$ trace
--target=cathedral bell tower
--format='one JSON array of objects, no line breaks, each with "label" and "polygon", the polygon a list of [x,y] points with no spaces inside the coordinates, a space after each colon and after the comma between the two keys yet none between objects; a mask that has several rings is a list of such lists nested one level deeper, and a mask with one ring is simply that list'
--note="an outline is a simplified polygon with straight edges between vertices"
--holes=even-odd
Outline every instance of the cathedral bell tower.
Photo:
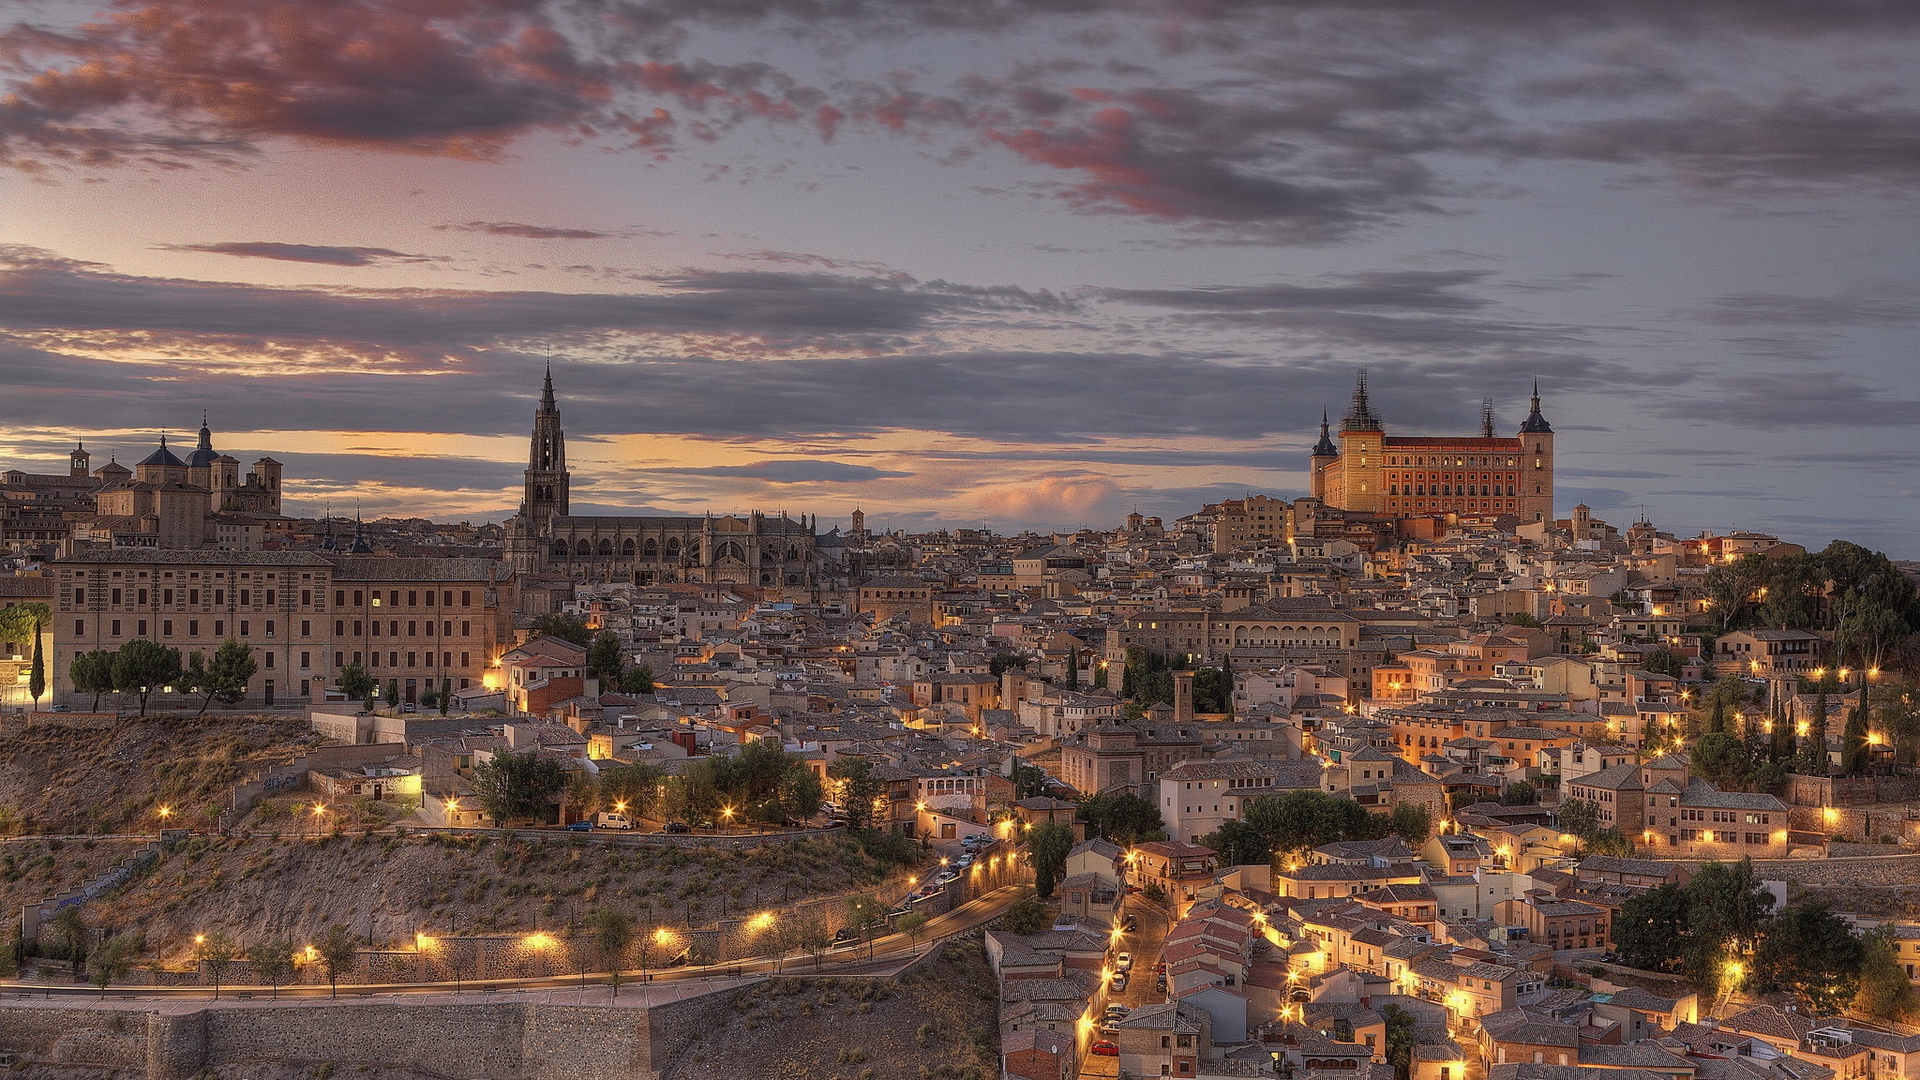
[{"label": "cathedral bell tower", "polygon": [[521,515],[537,530],[543,531],[550,516],[568,516],[570,499],[570,474],[567,470],[564,437],[549,366],[545,376],[542,396],[531,433],[529,463],[526,471]]}]

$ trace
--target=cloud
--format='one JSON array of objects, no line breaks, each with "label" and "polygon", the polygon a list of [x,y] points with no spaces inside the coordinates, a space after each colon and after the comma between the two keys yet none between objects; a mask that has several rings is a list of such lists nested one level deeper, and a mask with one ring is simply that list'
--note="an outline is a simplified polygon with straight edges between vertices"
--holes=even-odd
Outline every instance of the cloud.
[{"label": "cloud", "polygon": [[590,293],[300,289],[126,275],[34,250],[0,248],[0,329],[43,343],[74,342],[83,352],[122,353],[138,339],[245,364],[253,357],[299,368],[360,367],[394,369],[423,365],[429,371],[494,346],[556,341],[582,346],[621,341],[696,342],[705,350],[724,351],[733,345],[767,355],[827,347],[843,350],[897,349],[961,316],[1065,312],[1073,305],[1052,293],[1009,287],[768,271],[691,271],[643,278],[649,293]]},{"label": "cloud", "polygon": [[1021,483],[983,487],[972,493],[982,508],[993,517],[1013,520],[1064,524],[1086,520],[1096,511],[1111,510],[1110,505],[1120,492],[1118,485],[1108,478],[1081,473],[1068,473],[1040,477]]},{"label": "cloud", "polygon": [[243,242],[159,245],[164,250],[209,253],[251,258],[354,267],[383,262],[415,262],[430,261],[430,257],[371,247],[326,246],[257,241]]},{"label": "cloud", "polygon": [[1862,386],[1848,376],[1829,371],[1757,372],[1725,376],[1709,381],[1696,393],[1671,397],[1652,406],[1654,414],[1670,419],[1701,420],[1755,429],[1909,427],[1920,423],[1920,401],[1889,396],[1884,390]]},{"label": "cloud", "polygon": [[854,483],[877,479],[911,477],[911,472],[889,471],[867,466],[834,461],[764,460],[744,465],[657,469],[652,471],[684,475],[751,478],[782,484],[825,483]]},{"label": "cloud", "polygon": [[445,224],[434,227],[440,230],[477,232],[531,239],[600,239],[612,237],[615,233],[584,229],[537,225],[514,222],[498,222],[472,221],[458,224]]},{"label": "cloud", "polygon": [[1767,293],[1747,293],[1711,298],[1701,307],[1682,313],[1711,324],[1731,326],[1762,325],[1795,325],[1828,326],[1908,323],[1920,318],[1920,302],[1909,296],[1896,298],[1883,295],[1852,294],[1820,297]]}]

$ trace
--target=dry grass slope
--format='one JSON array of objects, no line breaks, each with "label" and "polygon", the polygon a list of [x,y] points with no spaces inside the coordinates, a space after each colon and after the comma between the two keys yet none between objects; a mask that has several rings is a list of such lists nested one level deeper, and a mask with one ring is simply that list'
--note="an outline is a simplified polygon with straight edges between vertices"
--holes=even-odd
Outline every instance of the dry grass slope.
[{"label": "dry grass slope", "polygon": [[897,980],[776,979],[738,993],[730,1023],[700,1035],[665,1072],[666,1080],[736,1080],[745,1076],[772,1080],[987,1080],[997,1073],[997,991],[978,939],[967,939],[947,945],[934,962]]}]

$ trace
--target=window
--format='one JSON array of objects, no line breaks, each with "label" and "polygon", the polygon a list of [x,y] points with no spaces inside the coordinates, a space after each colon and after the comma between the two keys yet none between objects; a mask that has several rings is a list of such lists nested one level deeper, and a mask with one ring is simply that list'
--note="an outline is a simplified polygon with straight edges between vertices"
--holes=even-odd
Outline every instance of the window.
[{"label": "window", "polygon": [[311,637],[311,620],[302,620],[300,624],[300,637]]},{"label": "window", "polygon": [[471,606],[471,593],[467,590],[463,590],[461,593],[461,606]]},{"label": "window", "polygon": [[225,624],[224,620],[214,620],[213,634],[217,637],[223,637],[225,634]]},{"label": "window", "polygon": [[266,589],[265,594],[264,603],[269,606],[275,605],[276,600],[276,592],[272,589]]},{"label": "window", "polygon": [[310,668],[311,664],[310,660],[311,656],[311,652],[303,651],[300,655],[300,668],[305,669]]},{"label": "window", "polygon": [[188,620],[188,637],[199,637],[199,624],[198,620]]},{"label": "window", "polygon": [[418,595],[416,590],[409,590],[407,594],[407,600],[408,606],[418,606]]},{"label": "window", "polygon": [[[110,632],[112,636],[117,637],[121,634],[121,621],[116,619],[111,621],[111,627]],[[76,633],[81,632],[76,629]]]},{"label": "window", "polygon": [[308,589],[303,589],[300,593],[300,603],[304,606],[312,604],[312,590]]},{"label": "window", "polygon": [[239,620],[239,636],[244,637],[249,636],[250,632],[250,620]]},{"label": "window", "polygon": [[265,664],[265,668],[270,670],[275,667],[275,653],[268,651],[264,654]]},{"label": "window", "polygon": [[276,632],[276,624],[275,620],[266,620],[265,627],[265,635],[270,638],[275,636]]},{"label": "window", "polygon": [[362,590],[354,590],[353,595],[353,602],[354,606],[364,606],[364,594]]},{"label": "window", "polygon": [[84,636],[85,632],[85,623],[83,619],[77,619],[75,622],[75,628],[74,633],[76,637]]}]

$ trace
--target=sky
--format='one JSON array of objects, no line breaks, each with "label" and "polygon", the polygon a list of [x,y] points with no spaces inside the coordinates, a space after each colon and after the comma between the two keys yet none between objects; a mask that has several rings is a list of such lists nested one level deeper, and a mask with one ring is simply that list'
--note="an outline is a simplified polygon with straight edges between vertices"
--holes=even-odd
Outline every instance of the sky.
[{"label": "sky", "polygon": [[1920,307],[1915,194],[1920,162],[1920,6],[1899,0],[1589,0],[621,0],[10,0],[0,32],[0,463],[61,472],[73,441],[129,463],[209,422],[222,452],[286,462],[287,511],[498,520],[514,511],[543,365],[551,364],[568,438],[575,512],[803,511],[834,525],[859,505],[873,527],[1111,528],[1131,509],[1171,518],[1246,492],[1300,496],[1322,409],[1339,415],[1362,368],[1390,434],[1471,434],[1489,396],[1504,431],[1518,427],[1535,379],[1557,438],[1559,512],[1582,500],[1621,526],[1644,514],[1665,531],[1761,529],[1816,548],[1839,537],[1920,558],[1920,373],[1911,354]]}]

